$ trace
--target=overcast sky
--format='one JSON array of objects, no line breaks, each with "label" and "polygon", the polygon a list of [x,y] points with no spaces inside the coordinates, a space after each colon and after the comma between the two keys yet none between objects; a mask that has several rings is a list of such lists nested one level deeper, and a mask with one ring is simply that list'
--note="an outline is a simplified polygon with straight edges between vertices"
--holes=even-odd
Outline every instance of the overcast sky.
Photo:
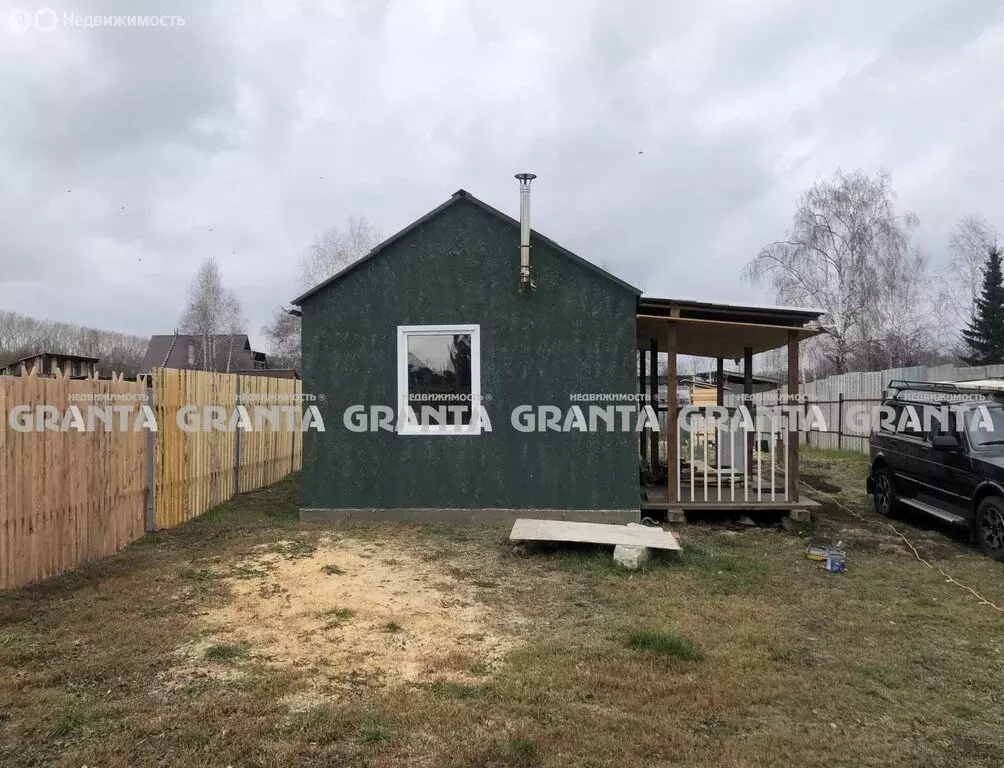
[{"label": "overcast sky", "polygon": [[[359,0],[339,3],[243,2],[20,2],[30,26],[4,5],[0,17],[0,308],[112,330],[145,334],[172,332],[179,318],[188,284],[202,258],[216,256],[226,281],[242,298],[254,337],[274,308],[297,295],[297,263],[302,250],[321,229],[359,212],[389,235],[463,188],[494,206],[518,216],[517,171],[532,171],[534,228],[654,295],[759,302],[770,298],[742,282],[739,269],[767,242],[784,234],[799,194],[815,179],[839,168],[891,171],[901,205],[920,216],[919,242],[935,264],[942,259],[952,223],[975,212],[1004,230],[1004,7],[1000,0],[936,2],[891,0],[744,0],[693,2]],[[148,14],[181,16],[184,26],[97,29],[65,26],[65,14]]]}]

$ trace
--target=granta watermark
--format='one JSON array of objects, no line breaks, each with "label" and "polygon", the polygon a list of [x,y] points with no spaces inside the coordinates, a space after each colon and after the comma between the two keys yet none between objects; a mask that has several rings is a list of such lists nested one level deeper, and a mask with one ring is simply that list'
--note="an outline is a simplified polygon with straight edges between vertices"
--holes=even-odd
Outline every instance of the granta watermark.
[{"label": "granta watermark", "polygon": [[[128,404],[110,405],[72,405],[64,409],[51,405],[18,405],[10,409],[7,420],[10,428],[18,433],[39,432],[149,431],[156,432],[160,429],[154,407],[147,405]],[[178,429],[189,432],[284,431],[325,431],[324,420],[317,406],[298,407],[293,405],[277,406],[256,406],[186,405],[177,409],[173,420]]]},{"label": "granta watermark", "polygon": [[[586,398],[571,405],[520,404],[504,415],[482,403],[407,406],[399,409],[386,405],[349,405],[342,413],[341,424],[347,431],[359,433],[385,431],[407,434],[427,430],[443,433],[493,432],[497,423],[518,433],[662,432],[666,415],[650,404],[596,404]],[[163,410],[125,397],[122,402],[72,400],[66,409],[51,405],[16,405],[8,411],[7,424],[15,432],[76,431],[159,431],[158,416],[165,417]],[[318,405],[309,404],[309,398],[297,398],[298,402],[278,405],[264,398],[267,404],[207,405],[183,405],[165,416],[184,432],[285,431],[325,431],[325,420]],[[862,434],[875,430],[916,434],[967,430],[993,432],[995,423],[987,406],[967,404],[950,405],[900,404],[846,407],[843,420],[845,429]],[[828,431],[826,419],[819,405],[792,404],[777,406],[684,406],[678,411],[677,428],[681,432],[707,434],[709,430],[775,432]]]}]

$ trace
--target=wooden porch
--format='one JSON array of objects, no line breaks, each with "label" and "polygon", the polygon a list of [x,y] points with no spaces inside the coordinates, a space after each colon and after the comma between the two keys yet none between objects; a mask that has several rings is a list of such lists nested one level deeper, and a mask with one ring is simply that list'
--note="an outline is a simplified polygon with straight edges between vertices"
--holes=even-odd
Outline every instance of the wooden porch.
[{"label": "wooden porch", "polygon": [[[665,415],[664,433],[644,433],[639,440],[639,456],[652,475],[659,475],[664,458],[667,478],[662,487],[644,486],[641,509],[688,510],[797,509],[816,505],[800,494],[798,461],[799,441],[784,424],[780,432],[771,431],[766,442],[758,426],[729,436],[733,448],[726,456],[724,435],[716,435],[714,453],[708,453],[709,429],[704,429],[704,454],[696,456],[694,436],[689,433],[689,454],[684,462],[680,415],[682,407],[677,398],[677,356],[681,354],[716,359],[716,404],[725,407],[724,360],[729,359],[743,363],[743,391],[739,398],[753,415],[753,355],[777,348],[786,348],[788,404],[799,405],[799,342],[821,332],[819,310],[735,305],[642,297],[637,304],[637,337],[639,356],[639,388],[643,405],[650,405]],[[659,397],[659,354],[665,354],[665,403]],[[738,480],[736,466],[743,467]]]},{"label": "wooden porch", "polygon": [[740,492],[733,498],[728,489],[720,490],[713,486],[706,490],[702,487],[695,488],[692,495],[688,487],[682,498],[671,506],[668,502],[666,488],[659,486],[646,486],[641,489],[640,507],[642,511],[662,511],[674,507],[684,512],[693,511],[743,511],[811,509],[819,504],[806,496],[785,500],[782,493],[771,494],[767,487],[762,488],[762,496],[752,492],[748,497]]}]

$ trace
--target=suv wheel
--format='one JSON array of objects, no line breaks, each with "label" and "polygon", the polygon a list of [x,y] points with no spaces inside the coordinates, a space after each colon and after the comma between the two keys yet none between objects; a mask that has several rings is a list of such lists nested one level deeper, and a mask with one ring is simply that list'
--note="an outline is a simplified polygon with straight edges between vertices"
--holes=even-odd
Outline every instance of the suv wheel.
[{"label": "suv wheel", "polygon": [[986,555],[998,561],[1004,561],[1004,498],[997,496],[990,496],[982,501],[978,508],[975,521],[975,534],[981,549]]},{"label": "suv wheel", "polygon": [[891,516],[895,512],[897,502],[892,472],[886,467],[881,467],[876,470],[874,475],[873,496],[876,511],[882,516]]}]

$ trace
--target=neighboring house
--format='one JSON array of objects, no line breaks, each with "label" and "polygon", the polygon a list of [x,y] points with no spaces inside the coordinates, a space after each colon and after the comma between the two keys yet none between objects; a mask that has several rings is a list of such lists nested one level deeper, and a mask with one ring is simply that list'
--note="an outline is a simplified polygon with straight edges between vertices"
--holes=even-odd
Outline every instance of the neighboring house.
[{"label": "neighboring house", "polygon": [[183,334],[154,335],[150,340],[141,370],[141,374],[150,374],[154,368],[165,368],[183,370],[209,370],[217,372],[250,372],[268,369],[266,354],[251,349],[249,338],[246,334],[218,335],[211,337],[211,347],[208,367],[202,349],[203,337]]},{"label": "neighboring house", "polygon": [[[694,379],[682,379],[677,383],[678,405],[707,406],[713,406],[717,404],[717,387],[713,384]],[[664,376],[659,392],[660,402],[664,404],[666,392]]]},{"label": "neighboring house", "polygon": [[39,376],[53,376],[58,371],[64,374],[69,371],[70,378],[81,378],[92,377],[96,372],[99,358],[93,357],[45,351],[40,351],[17,358],[0,364],[0,375],[16,376],[21,374],[22,366],[29,371],[35,370]]},{"label": "neighboring house", "polygon": [[[598,396],[636,405],[639,357],[655,349],[670,355],[670,388],[676,389],[676,354],[751,361],[753,354],[785,345],[796,362],[799,340],[817,334],[820,311],[731,306],[642,297],[639,290],[534,231],[518,222],[460,189],[442,205],[373,248],[366,256],[292,301],[302,312],[303,392],[313,396],[326,428],[305,431],[300,516],[306,520],[368,519],[438,521],[506,521],[519,516],[618,522],[640,519],[639,439],[634,418],[630,430],[554,431],[540,421],[528,432],[525,410],[584,408]],[[422,404],[453,406],[446,425],[410,424],[399,416]],[[680,506],[678,441],[670,439],[665,509]],[[470,404],[480,404],[490,418],[490,430],[477,422]],[[397,432],[380,424],[376,412],[392,415]],[[797,494],[797,454],[791,464],[795,484],[785,486]],[[677,432],[677,411],[673,409],[669,431]]]}]

